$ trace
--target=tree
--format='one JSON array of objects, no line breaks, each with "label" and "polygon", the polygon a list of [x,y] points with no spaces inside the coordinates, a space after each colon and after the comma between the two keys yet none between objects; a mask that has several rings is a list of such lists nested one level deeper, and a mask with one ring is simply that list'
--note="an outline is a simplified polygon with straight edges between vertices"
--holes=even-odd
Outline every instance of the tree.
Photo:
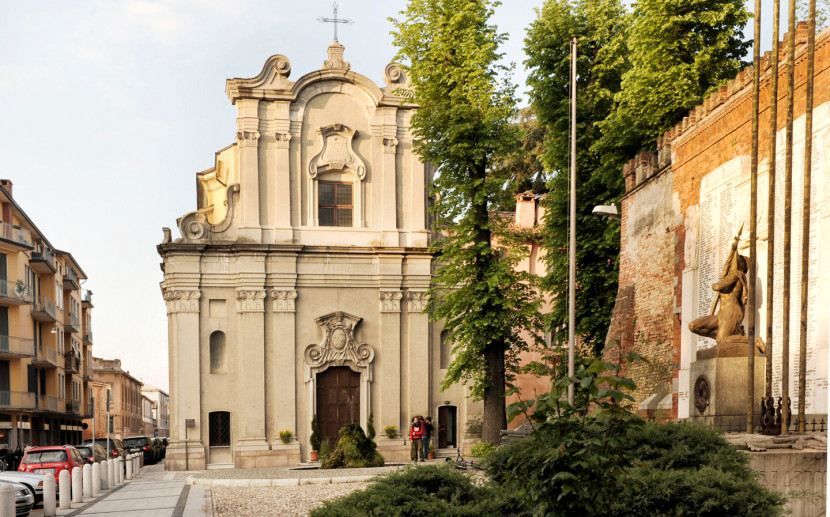
[{"label": "tree", "polygon": [[[545,3],[528,29],[525,41],[526,65],[530,70],[528,81],[530,99],[541,124],[547,129],[542,160],[550,175],[549,192],[544,201],[546,258],[549,272],[544,285],[553,295],[549,326],[553,329],[564,329],[567,321],[569,179],[570,37],[578,36],[577,127],[577,222],[578,232],[576,294],[577,334],[586,345],[594,347],[596,354],[603,346],[617,289],[619,242],[619,226],[591,214],[592,206],[619,201],[623,186],[620,164],[629,158],[629,151],[622,149],[598,153],[594,146],[601,136],[599,125],[612,112],[614,96],[620,89],[621,78],[628,66],[625,37],[630,23],[619,0],[583,0],[575,2],[553,0]],[[566,338],[566,332],[553,335],[560,342]]]},{"label": "tree", "polygon": [[503,222],[488,213],[506,179],[504,172],[493,169],[493,159],[516,145],[516,133],[510,122],[515,112],[514,86],[497,76],[510,70],[499,63],[498,45],[505,39],[489,21],[497,2],[486,0],[410,0],[401,20],[392,19],[394,43],[399,49],[397,57],[405,63],[413,88],[410,99],[419,106],[411,121],[416,150],[425,162],[438,166],[432,188],[438,199],[432,209],[435,230],[443,234],[432,247],[438,265],[429,294],[428,310],[433,321],[442,321],[453,346],[454,357],[442,384],[444,388],[459,381],[470,385],[473,396],[484,399],[483,440],[498,442],[500,430],[506,427],[505,387],[516,364],[516,354],[528,346],[519,338],[519,329],[535,328],[539,302],[527,275],[515,271],[519,246],[494,247],[494,238],[497,234],[507,238]]},{"label": "tree", "polygon": [[520,145],[507,150],[508,155],[495,157],[494,168],[507,177],[507,181],[496,204],[499,210],[515,210],[516,196],[529,190],[537,194],[547,193],[547,179],[541,157],[544,151],[544,146],[546,127],[538,122],[533,106],[529,106],[519,110],[513,124],[519,135]]},{"label": "tree", "polygon": [[638,0],[634,8],[628,43],[630,51],[631,66],[623,76],[621,90],[615,95],[615,109],[603,124],[603,147],[624,146],[635,151],[643,147],[653,148],[655,139],[680,121],[714,89],[733,77],[747,64],[741,61],[750,45],[750,41],[741,39],[743,28],[749,17],[742,0]]}]

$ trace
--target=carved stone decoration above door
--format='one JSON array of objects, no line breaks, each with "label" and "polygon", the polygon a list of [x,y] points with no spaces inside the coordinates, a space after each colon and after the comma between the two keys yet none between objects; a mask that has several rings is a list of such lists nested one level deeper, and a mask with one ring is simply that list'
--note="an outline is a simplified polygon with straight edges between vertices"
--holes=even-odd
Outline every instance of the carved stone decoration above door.
[{"label": "carved stone decoration above door", "polygon": [[306,364],[314,369],[324,366],[340,366],[349,365],[356,369],[364,368],[370,364],[374,357],[374,348],[367,344],[359,344],[355,338],[355,327],[363,320],[361,318],[339,311],[318,318],[314,321],[321,327],[323,335],[320,344],[309,345],[306,349],[304,355]]},{"label": "carved stone decoration above door", "polygon": [[353,148],[353,139],[357,132],[353,129],[341,124],[335,124],[317,129],[320,140],[320,150],[310,161],[308,167],[309,177],[316,178],[319,174],[329,171],[348,171],[355,175],[358,180],[363,181],[366,174],[366,167],[363,161],[355,152]]}]

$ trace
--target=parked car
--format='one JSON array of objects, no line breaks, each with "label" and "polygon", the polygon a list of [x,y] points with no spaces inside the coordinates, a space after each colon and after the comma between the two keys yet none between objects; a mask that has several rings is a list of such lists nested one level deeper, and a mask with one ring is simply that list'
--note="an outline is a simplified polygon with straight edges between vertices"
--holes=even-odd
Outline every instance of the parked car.
[{"label": "parked car", "polygon": [[93,444],[89,444],[76,446],[75,447],[84,459],[86,463],[92,464],[95,463],[99,463],[107,459],[107,454],[105,449],[100,444]]},{"label": "parked car", "polygon": [[[106,438],[96,438],[94,443],[95,443],[101,446],[107,451],[109,451],[108,458],[126,457],[127,453],[120,439],[112,437],[111,436],[109,444]],[[94,442],[91,439],[84,441],[83,445],[88,445]]]},{"label": "parked car", "polygon": [[142,452],[144,457],[144,463],[149,465],[160,461],[160,454],[157,446],[149,436],[137,436],[126,438],[123,441],[125,449],[130,453],[135,453]]},{"label": "parked car", "polygon": [[28,472],[41,475],[49,473],[54,475],[56,482],[58,482],[60,472],[67,469],[70,473],[75,466],[82,468],[85,462],[78,451],[73,446],[47,446],[45,447],[35,447],[26,451],[21,461],[18,472]]},{"label": "parked car", "polygon": [[43,501],[43,475],[22,472],[10,471],[0,472],[0,481],[13,482],[25,485],[34,494],[34,504],[37,505]]},{"label": "parked car", "polygon": [[15,491],[15,506],[16,508],[15,515],[19,517],[25,517],[29,515],[34,505],[35,499],[34,494],[26,485],[14,482],[4,481],[0,483],[1,484],[11,484]]}]

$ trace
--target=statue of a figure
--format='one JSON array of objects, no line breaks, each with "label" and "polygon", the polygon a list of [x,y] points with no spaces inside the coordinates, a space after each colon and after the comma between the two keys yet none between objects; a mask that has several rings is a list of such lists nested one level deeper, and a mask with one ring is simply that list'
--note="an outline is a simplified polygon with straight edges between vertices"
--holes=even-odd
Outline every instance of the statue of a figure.
[{"label": "statue of a figure", "polygon": [[[720,281],[712,285],[712,289],[718,293],[712,308],[710,315],[697,318],[689,324],[689,329],[696,334],[715,339],[717,344],[740,340],[745,334],[742,323],[744,316],[744,308],[748,299],[746,274],[747,270],[747,258],[736,253],[740,233],[735,238],[730,255],[724,268],[724,273]],[[718,313],[714,314],[719,302],[720,306]]]}]

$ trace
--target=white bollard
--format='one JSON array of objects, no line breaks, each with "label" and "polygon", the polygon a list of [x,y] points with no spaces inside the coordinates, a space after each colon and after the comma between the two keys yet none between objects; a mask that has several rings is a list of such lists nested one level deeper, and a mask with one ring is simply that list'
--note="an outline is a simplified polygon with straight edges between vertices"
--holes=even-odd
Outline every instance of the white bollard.
[{"label": "white bollard", "polygon": [[115,459],[114,470],[115,484],[119,485],[123,483],[122,472],[121,464],[123,463],[123,458],[118,457]]},{"label": "white bollard", "polygon": [[114,488],[116,481],[114,477],[115,471],[114,471],[116,460],[114,459],[110,459],[106,461],[107,465],[107,488],[109,489]]},{"label": "white bollard", "polygon": [[57,513],[56,510],[56,482],[53,474],[45,474],[43,478],[43,513],[44,517],[55,517]]},{"label": "white bollard", "polygon": [[139,453],[135,455],[134,476],[136,477],[139,475],[141,466],[141,461],[143,457],[143,453]]},{"label": "white bollard", "polygon": [[73,503],[83,503],[83,476],[82,471],[80,467],[74,467],[72,470],[71,475],[72,491],[71,489]]},{"label": "white bollard", "polygon": [[118,475],[119,483],[124,483],[125,479],[125,471],[126,467],[125,466],[126,458],[122,456],[123,457],[119,457],[118,468]]},{"label": "white bollard", "polygon": [[92,496],[95,497],[99,496],[101,492],[101,467],[99,463],[95,463],[91,465],[92,479]]},{"label": "white bollard", "polygon": [[71,509],[71,490],[70,471],[65,469],[60,472],[59,477],[59,509],[64,510]]},{"label": "white bollard", "polygon": [[11,483],[5,482],[0,485],[0,515],[7,516],[11,516],[15,515],[16,508],[15,491]]},{"label": "white bollard", "polygon": [[82,470],[82,482],[83,480],[82,489],[83,497],[86,499],[92,498],[93,489],[92,488],[92,474],[91,465],[87,463],[83,465]]},{"label": "white bollard", "polygon": [[132,455],[128,455],[127,459],[126,468],[126,479],[128,480],[132,480],[133,478],[133,465],[134,463]]},{"label": "white bollard", "polygon": [[108,480],[108,460],[103,460],[100,465],[100,482],[101,490],[105,491],[109,489]]}]

